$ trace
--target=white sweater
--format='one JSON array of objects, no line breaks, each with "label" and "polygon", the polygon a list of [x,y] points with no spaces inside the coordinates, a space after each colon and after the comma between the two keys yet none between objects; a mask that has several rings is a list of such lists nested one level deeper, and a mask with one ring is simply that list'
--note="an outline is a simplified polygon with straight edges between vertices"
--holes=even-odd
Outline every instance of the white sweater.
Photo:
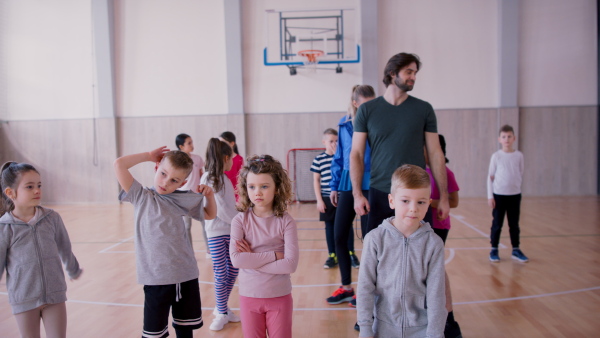
[{"label": "white sweater", "polygon": [[[220,191],[214,193],[217,209],[217,215],[215,219],[205,221],[205,228],[208,238],[211,238],[226,235],[230,235],[231,229],[231,223],[233,219],[238,213],[236,209],[236,203],[233,186],[229,178],[223,174],[221,178],[223,185]],[[212,181],[208,183],[208,173],[205,172],[200,179],[200,184],[205,184],[214,189]]]},{"label": "white sweater", "polygon": [[510,153],[505,152],[502,150],[498,150],[491,157],[487,180],[487,191],[488,199],[493,199],[493,194],[502,195],[516,195],[521,193],[521,187],[524,168],[524,164],[523,155],[520,151],[516,150]]}]

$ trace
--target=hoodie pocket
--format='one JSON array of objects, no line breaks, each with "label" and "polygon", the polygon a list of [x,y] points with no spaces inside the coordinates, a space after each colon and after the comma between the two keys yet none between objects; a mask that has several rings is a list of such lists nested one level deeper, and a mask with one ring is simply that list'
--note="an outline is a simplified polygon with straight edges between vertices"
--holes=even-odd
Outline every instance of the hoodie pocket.
[{"label": "hoodie pocket", "polygon": [[41,275],[37,263],[31,263],[29,264],[24,264],[17,267],[13,273],[7,274],[7,286],[9,297],[9,301],[11,304],[20,303],[35,299],[41,297],[42,286]]},{"label": "hoodie pocket", "polygon": [[45,270],[47,289],[48,294],[59,292],[65,292],[67,288],[65,277],[63,269],[61,262],[59,258],[52,258],[45,260]]},{"label": "hoodie pocket", "polygon": [[427,312],[425,306],[425,301],[426,297],[424,295],[406,294],[406,317],[407,321],[406,326],[410,327],[425,326],[428,324],[427,316]]}]

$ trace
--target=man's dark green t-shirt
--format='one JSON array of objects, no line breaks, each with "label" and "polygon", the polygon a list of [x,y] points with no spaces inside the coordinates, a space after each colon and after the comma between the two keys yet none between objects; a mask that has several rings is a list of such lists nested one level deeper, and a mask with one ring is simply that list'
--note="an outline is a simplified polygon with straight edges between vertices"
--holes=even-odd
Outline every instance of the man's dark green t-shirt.
[{"label": "man's dark green t-shirt", "polygon": [[368,132],[368,141],[371,148],[371,175],[370,186],[388,194],[391,188],[391,178],[394,171],[403,164],[412,164],[425,168],[424,146],[425,142],[425,132],[437,133],[437,123],[435,113],[432,107],[428,102],[409,96],[404,102],[397,106],[391,104],[381,97],[366,102],[359,107],[354,124],[354,132]]}]

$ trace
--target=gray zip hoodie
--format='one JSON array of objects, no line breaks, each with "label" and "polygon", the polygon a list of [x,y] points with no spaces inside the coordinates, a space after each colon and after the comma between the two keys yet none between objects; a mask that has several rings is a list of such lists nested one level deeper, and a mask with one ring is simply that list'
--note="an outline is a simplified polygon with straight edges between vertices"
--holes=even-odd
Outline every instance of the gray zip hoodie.
[{"label": "gray zip hoodie", "polygon": [[34,218],[28,223],[15,218],[9,211],[0,217],[0,279],[6,268],[6,277],[8,294],[13,313],[16,314],[34,309],[45,304],[55,304],[65,302],[67,286],[61,260],[70,278],[77,278],[81,272],[78,262],[72,252],[69,237],[60,215],[51,209],[38,206]]},{"label": "gray zip hoodie", "polygon": [[357,299],[358,321],[360,328],[360,337],[429,337],[442,338],[447,314],[445,306],[445,284],[444,249],[442,239],[435,234],[428,223],[422,222],[420,228],[407,238],[393,225],[393,217],[387,219],[377,228],[368,233],[365,239],[359,274]]}]

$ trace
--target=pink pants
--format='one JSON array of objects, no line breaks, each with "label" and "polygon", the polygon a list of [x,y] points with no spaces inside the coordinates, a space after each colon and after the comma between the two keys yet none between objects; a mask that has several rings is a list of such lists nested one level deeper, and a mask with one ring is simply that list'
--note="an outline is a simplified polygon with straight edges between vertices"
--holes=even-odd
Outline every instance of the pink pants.
[{"label": "pink pants", "polygon": [[240,296],[240,310],[243,334],[245,338],[265,338],[268,332],[269,338],[288,338],[292,337],[292,323],[293,303],[292,294],[274,298],[256,298]]}]

